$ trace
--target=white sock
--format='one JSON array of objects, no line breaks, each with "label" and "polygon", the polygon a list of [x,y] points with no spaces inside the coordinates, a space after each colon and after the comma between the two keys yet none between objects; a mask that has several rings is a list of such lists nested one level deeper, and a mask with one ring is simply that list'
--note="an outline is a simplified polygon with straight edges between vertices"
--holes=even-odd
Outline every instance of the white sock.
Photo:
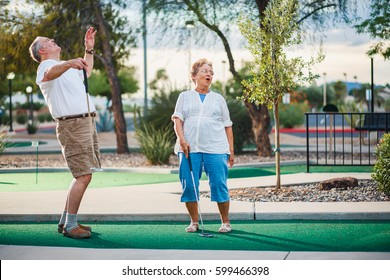
[{"label": "white sock", "polygon": [[69,232],[75,228],[78,227],[77,218],[77,214],[71,214],[67,213],[66,215],[65,228],[67,232]]},{"label": "white sock", "polygon": [[65,224],[67,211],[64,210],[59,221],[58,225],[64,225]]}]

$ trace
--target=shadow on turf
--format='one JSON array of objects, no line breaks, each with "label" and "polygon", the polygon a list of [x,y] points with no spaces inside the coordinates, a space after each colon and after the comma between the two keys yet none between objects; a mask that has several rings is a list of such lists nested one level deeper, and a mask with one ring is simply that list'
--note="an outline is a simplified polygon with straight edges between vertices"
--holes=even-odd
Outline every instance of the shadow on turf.
[{"label": "shadow on turf", "polygon": [[[298,241],[298,240],[266,235],[239,230],[235,230],[229,233],[229,237],[233,237],[239,239],[241,239],[253,242],[261,242],[268,245],[278,247],[283,247],[283,243],[289,248],[280,248],[286,250],[290,250],[291,246],[297,247],[294,250],[315,250],[332,251],[338,249],[332,246],[327,246],[322,244],[306,242]],[[248,237],[253,236],[255,237]],[[270,239],[272,240],[265,240]]]}]

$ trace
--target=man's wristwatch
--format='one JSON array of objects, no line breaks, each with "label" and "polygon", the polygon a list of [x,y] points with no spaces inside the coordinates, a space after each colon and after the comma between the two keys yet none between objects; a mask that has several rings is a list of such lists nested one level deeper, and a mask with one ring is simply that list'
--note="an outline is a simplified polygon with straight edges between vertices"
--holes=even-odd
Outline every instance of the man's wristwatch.
[{"label": "man's wristwatch", "polygon": [[85,49],[85,53],[92,55],[95,54],[95,50],[93,48],[89,50],[87,49]]}]

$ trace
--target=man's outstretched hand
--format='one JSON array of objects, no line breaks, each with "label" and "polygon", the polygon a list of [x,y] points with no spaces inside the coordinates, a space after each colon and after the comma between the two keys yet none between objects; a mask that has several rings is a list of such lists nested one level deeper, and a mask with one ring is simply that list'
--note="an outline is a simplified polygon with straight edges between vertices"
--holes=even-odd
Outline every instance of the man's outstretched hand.
[{"label": "man's outstretched hand", "polygon": [[95,37],[97,30],[94,29],[94,27],[89,27],[85,35],[85,41],[84,39],[85,48],[88,50],[90,50],[94,48],[95,41]]}]

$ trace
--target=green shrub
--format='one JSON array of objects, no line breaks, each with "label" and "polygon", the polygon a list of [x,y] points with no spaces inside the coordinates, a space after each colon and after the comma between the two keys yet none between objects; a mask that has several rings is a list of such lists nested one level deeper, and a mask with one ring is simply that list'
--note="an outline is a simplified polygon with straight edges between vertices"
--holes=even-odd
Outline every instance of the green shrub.
[{"label": "green shrub", "polygon": [[141,152],[145,155],[151,165],[161,165],[168,164],[170,156],[173,151],[173,147],[172,136],[173,132],[172,128],[168,127],[160,127],[157,129],[151,124],[142,122],[138,129],[136,129],[136,135],[141,147]]},{"label": "green shrub", "polygon": [[27,125],[27,130],[28,134],[35,134],[37,132],[38,128],[38,122],[34,120],[31,122],[29,121]]},{"label": "green shrub", "polygon": [[390,196],[390,133],[386,133],[380,140],[376,150],[377,161],[374,166],[373,170],[372,177],[378,184],[378,190],[384,193],[388,196]]},{"label": "green shrub", "polygon": [[112,114],[109,110],[105,110],[103,111],[99,110],[98,112],[99,116],[99,120],[96,123],[97,131],[100,132],[108,132],[113,130],[114,126],[114,124]]},{"label": "green shrub", "polygon": [[[41,109],[41,108],[45,105],[39,102],[33,102],[32,107],[32,109],[35,111],[37,111]],[[22,104],[21,104],[20,108],[28,110],[31,108],[31,106],[29,102],[27,102]]]},{"label": "green shrub", "polygon": [[37,116],[38,121],[41,123],[45,122],[46,120],[46,114],[41,114]]},{"label": "green shrub", "polygon": [[6,113],[4,113],[0,118],[0,125],[7,125],[10,121],[9,115]]},{"label": "green shrub", "polygon": [[53,118],[50,113],[48,113],[43,116],[45,116],[45,120],[48,122],[52,122],[53,120]]},{"label": "green shrub", "polygon": [[228,98],[227,103],[229,109],[230,117],[233,123],[234,146],[235,153],[239,153],[243,151],[244,144],[249,144],[254,142],[253,140],[252,125],[250,117],[248,111],[242,101],[229,99]]},{"label": "green shrub", "polygon": [[305,116],[305,112],[309,111],[308,105],[304,103],[293,103],[289,104],[280,104],[279,107],[279,117],[280,125],[285,128],[293,128],[300,125],[304,124]]},{"label": "green shrub", "polygon": [[53,121],[53,119],[50,113],[43,113],[45,114],[41,114],[37,116],[37,118],[40,123],[49,122]]},{"label": "green shrub", "polygon": [[[145,123],[151,123],[154,127],[159,128],[163,128],[167,127],[173,131],[173,123],[171,117],[174,112],[175,107],[177,99],[181,91],[179,90],[174,90],[168,93],[163,90],[159,91],[161,92],[155,94],[152,99],[150,103],[149,109],[144,119]],[[176,136],[173,132],[171,135],[171,140],[172,142],[176,140]]]},{"label": "green shrub", "polygon": [[19,124],[25,124],[27,121],[27,115],[23,113],[19,114],[16,117],[16,122]]}]

